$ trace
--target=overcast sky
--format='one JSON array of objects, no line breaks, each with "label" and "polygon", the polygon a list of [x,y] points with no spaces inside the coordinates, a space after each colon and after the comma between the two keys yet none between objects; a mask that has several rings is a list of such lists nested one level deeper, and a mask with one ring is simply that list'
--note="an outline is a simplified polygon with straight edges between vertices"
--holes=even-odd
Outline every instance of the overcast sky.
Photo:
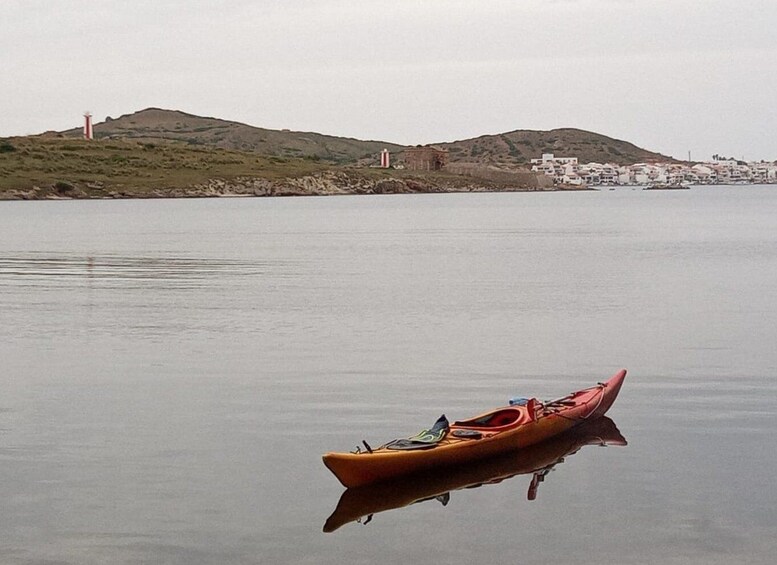
[{"label": "overcast sky", "polygon": [[681,158],[706,159],[715,153],[749,159],[777,160],[777,0],[327,0],[100,0],[0,0],[0,136],[20,135],[80,126],[84,110],[91,110],[98,121],[154,106],[238,121],[261,127],[291,129],[409,144],[449,141],[519,129],[582,128],[632,142],[639,146]]}]

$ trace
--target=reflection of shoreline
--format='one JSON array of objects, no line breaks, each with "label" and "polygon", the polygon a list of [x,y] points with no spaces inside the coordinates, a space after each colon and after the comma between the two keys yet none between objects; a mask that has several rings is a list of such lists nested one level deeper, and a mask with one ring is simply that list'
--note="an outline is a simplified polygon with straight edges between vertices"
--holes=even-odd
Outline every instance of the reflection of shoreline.
[{"label": "reflection of shoreline", "polygon": [[342,495],[335,510],[325,523],[323,532],[332,532],[350,522],[359,520],[367,515],[368,522],[374,514],[436,498],[446,505],[451,491],[477,487],[486,484],[496,484],[517,475],[533,474],[528,494],[529,501],[536,498],[538,486],[552,468],[587,445],[628,445],[611,418],[602,417],[583,424],[559,436],[543,443],[478,462],[416,475],[393,481],[347,489]]}]

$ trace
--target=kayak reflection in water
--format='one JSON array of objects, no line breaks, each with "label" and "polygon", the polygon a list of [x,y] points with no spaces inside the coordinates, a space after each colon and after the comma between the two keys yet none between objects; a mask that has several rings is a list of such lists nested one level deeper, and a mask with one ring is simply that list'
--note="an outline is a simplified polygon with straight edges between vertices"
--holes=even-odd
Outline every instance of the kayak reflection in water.
[{"label": "kayak reflection in water", "polygon": [[554,467],[587,445],[605,446],[609,445],[626,446],[627,442],[611,419],[605,416],[584,423],[547,441],[489,459],[450,468],[441,468],[396,480],[347,489],[341,496],[336,508],[324,525],[323,532],[332,532],[350,522],[359,521],[365,524],[370,522],[374,514],[429,500],[438,500],[444,507],[448,503],[451,491],[498,483],[518,475],[532,474],[527,499],[536,500],[539,485]]}]

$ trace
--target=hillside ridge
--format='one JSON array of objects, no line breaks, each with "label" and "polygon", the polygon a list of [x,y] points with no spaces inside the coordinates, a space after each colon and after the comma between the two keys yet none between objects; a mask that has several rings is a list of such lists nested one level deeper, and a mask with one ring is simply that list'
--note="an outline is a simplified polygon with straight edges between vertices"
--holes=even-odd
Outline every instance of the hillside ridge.
[{"label": "hillside ridge", "polygon": [[[94,125],[95,138],[120,138],[147,142],[172,141],[194,145],[254,152],[264,156],[320,160],[335,164],[375,165],[381,150],[385,148],[397,156],[406,146],[385,141],[341,137],[312,132],[267,129],[231,120],[196,115],[180,110],[151,107],[114,118],[109,117]],[[578,157],[580,163],[595,162],[606,162],[624,165],[640,162],[675,161],[673,158],[641,148],[632,143],[577,128],[557,128],[550,130],[518,129],[501,133],[482,135],[474,138],[429,144],[449,150],[451,163],[470,163],[512,169],[527,169],[532,159],[540,158],[543,153],[553,153],[558,156]],[[60,133],[68,137],[79,137],[82,129],[74,128]]]},{"label": "hillside ridge", "polygon": [[609,137],[605,135],[576,128],[557,128],[550,130],[537,130],[519,129],[497,134],[488,134],[469,139],[437,144],[436,145],[449,151],[451,162],[473,162],[509,168],[530,166],[531,160],[541,158],[542,154],[551,153],[558,157],[577,157],[580,163],[596,162],[626,165],[642,162],[674,162],[674,158],[643,149],[630,142]]},{"label": "hillside ridge", "polygon": [[[116,118],[107,117],[104,122],[94,123],[94,134],[96,139],[125,139],[146,142],[170,141],[181,142],[191,145],[252,152],[265,156],[288,158],[305,158],[339,164],[355,163],[362,159],[373,160],[384,147],[395,152],[401,150],[402,146],[386,142],[333,136],[318,133],[287,130],[276,130],[257,127],[235,121],[212,117],[204,117],[178,110],[150,107],[139,111],[122,115]],[[82,128],[74,128],[60,133],[68,137],[81,137]]]}]

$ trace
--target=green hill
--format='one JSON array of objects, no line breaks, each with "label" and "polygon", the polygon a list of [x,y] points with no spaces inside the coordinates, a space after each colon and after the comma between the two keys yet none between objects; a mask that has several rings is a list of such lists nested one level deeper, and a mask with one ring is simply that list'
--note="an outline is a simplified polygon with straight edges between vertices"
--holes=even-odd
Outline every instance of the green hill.
[{"label": "green hill", "polygon": [[[109,117],[103,122],[94,124],[95,139],[128,139],[149,142],[164,140],[180,141],[191,145],[212,147],[258,153],[264,156],[319,159],[334,163],[353,163],[363,159],[376,163],[380,151],[385,148],[395,152],[402,149],[400,145],[377,141],[365,141],[349,138],[330,136],[317,133],[264,129],[237,122],[208,117],[201,117],[175,110],[150,108],[114,119]],[[80,137],[83,131],[79,128],[61,132],[67,137]]]},{"label": "green hill", "polygon": [[[380,141],[365,141],[316,133],[266,129],[237,122],[208,117],[202,117],[175,110],[150,108],[95,124],[94,131],[96,139],[124,139],[144,142],[177,141],[192,145],[257,153],[264,156],[321,160],[335,164],[376,164],[381,150],[385,148],[395,154],[404,150],[402,145]],[[640,148],[631,143],[580,129],[565,128],[547,131],[521,130],[451,142],[443,142],[435,145],[450,150],[450,162],[463,162],[514,168],[527,166],[531,159],[538,158],[544,153],[553,153],[558,156],[577,156],[580,162],[606,162],[624,165],[638,162],[673,161],[672,158]],[[67,137],[81,137],[82,131],[78,128],[62,132]]]},{"label": "green hill", "polygon": [[641,162],[673,162],[673,158],[642,149],[631,143],[611,138],[600,134],[572,128],[566,128],[547,131],[518,130],[501,134],[486,135],[471,139],[438,144],[438,146],[449,150],[450,162],[471,162],[506,167],[525,166],[529,164],[531,159],[540,158],[543,153],[552,153],[559,157],[578,157],[580,163],[596,162],[626,165]]}]

